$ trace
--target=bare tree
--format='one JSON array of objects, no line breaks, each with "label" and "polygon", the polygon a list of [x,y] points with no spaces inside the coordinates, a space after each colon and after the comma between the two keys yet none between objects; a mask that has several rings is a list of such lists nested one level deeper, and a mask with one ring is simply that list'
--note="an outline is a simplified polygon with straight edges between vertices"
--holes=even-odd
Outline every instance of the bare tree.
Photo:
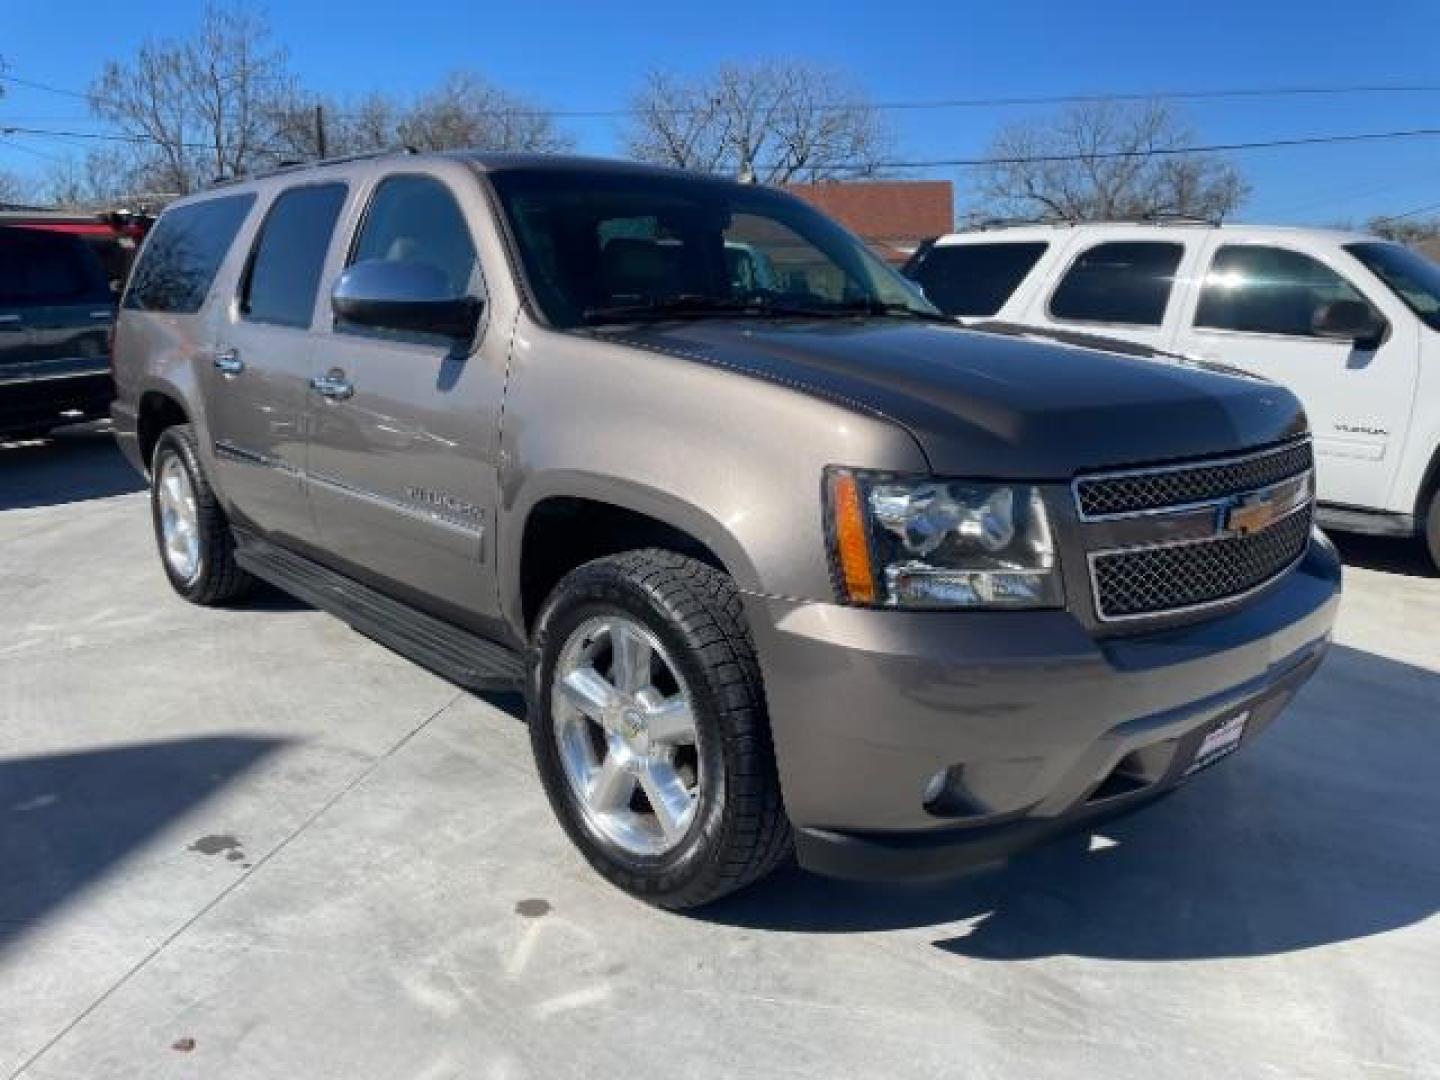
[{"label": "bare tree", "polygon": [[438,87],[421,97],[401,118],[397,131],[401,143],[424,151],[467,148],[501,151],[561,152],[573,147],[573,139],[557,130],[552,116],[529,101],[498,88],[474,72],[462,71],[450,74]]},{"label": "bare tree", "polygon": [[186,39],[147,41],[130,61],[110,61],[90,89],[91,109],[131,138],[125,162],[129,175],[126,185],[188,192],[220,176],[237,176],[277,156],[268,142],[275,102],[293,90],[284,50],[272,42],[266,21],[243,7],[207,6],[196,33]]},{"label": "bare tree", "polygon": [[832,71],[801,62],[772,61],[746,65],[727,65],[693,80],[662,71],[651,72],[632,100],[633,117],[626,138],[631,155],[642,160],[709,172],[721,172],[771,183],[875,175],[893,139],[878,111],[847,80]]},{"label": "bare tree", "polygon": [[316,100],[297,90],[276,106],[272,116],[273,142],[287,157],[305,159],[320,156],[320,128],[323,123],[325,155],[336,156],[410,146],[422,150],[477,149],[511,151],[557,152],[571,148],[574,141],[557,129],[551,116],[539,106],[493,86],[475,72],[455,72],[408,107],[380,92],[349,101]]},{"label": "bare tree", "polygon": [[62,208],[80,210],[101,207],[123,200],[140,201],[152,206],[162,205],[178,191],[144,190],[129,186],[132,165],[129,148],[92,151],[81,160],[71,159],[55,164],[39,181],[38,188],[47,202]]},{"label": "bare tree", "polygon": [[30,198],[30,186],[17,174],[8,170],[0,170],[0,204],[17,204],[25,202]]},{"label": "bare tree", "polygon": [[315,98],[296,88],[282,101],[275,104],[271,116],[271,144],[282,158],[300,160],[342,156],[380,151],[401,146],[398,130],[404,110],[391,98],[378,92],[355,99]]},{"label": "bare tree", "polygon": [[1047,121],[1019,123],[1003,129],[993,140],[986,156],[993,161],[979,174],[978,187],[983,211],[1003,216],[1052,216],[1080,220],[1173,214],[1220,218],[1236,209],[1249,194],[1249,185],[1233,167],[1216,155],[1186,151],[1194,142],[1193,132],[1175,110],[1161,100],[1138,104],[1099,101],[1080,104]]},{"label": "bare tree", "polygon": [[1440,218],[1405,215],[1392,217],[1373,217],[1366,224],[1366,230],[1385,239],[1412,246],[1434,241],[1440,237]]}]

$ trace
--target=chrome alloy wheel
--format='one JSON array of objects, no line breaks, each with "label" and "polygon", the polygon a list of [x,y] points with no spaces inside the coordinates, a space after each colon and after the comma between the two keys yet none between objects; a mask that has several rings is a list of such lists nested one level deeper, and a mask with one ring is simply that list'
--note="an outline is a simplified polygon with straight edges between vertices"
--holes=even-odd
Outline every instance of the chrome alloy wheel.
[{"label": "chrome alloy wheel", "polygon": [[694,820],[703,781],[698,752],[698,734],[690,696],[677,669],[658,639],[638,622],[619,614],[590,617],[572,632],[560,652],[555,669],[551,699],[552,723],[565,776],[580,808],[595,831],[630,854],[657,856],[673,849],[683,840]]},{"label": "chrome alloy wheel", "polygon": [[156,490],[160,511],[164,558],[174,574],[186,583],[196,578],[200,567],[200,541],[198,513],[194,489],[189,475],[178,455],[170,455],[164,460],[156,481]]}]

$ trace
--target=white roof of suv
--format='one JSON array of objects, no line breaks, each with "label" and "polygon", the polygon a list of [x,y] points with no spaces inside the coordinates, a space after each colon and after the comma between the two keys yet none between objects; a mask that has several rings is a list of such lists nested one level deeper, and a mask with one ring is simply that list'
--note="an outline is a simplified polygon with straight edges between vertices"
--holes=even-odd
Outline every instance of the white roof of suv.
[{"label": "white roof of suv", "polygon": [[1138,231],[1154,231],[1158,233],[1223,231],[1227,237],[1265,239],[1293,238],[1302,235],[1337,243],[1379,239],[1372,234],[1357,231],[1295,226],[1255,225],[1241,223],[1219,223],[1187,218],[1167,219],[1163,217],[1151,220],[1089,222],[1047,221],[986,222],[978,224],[973,228],[939,236],[933,241],[936,246],[980,241],[993,242],[1014,239],[1048,239],[1080,233],[1097,236],[1120,234],[1132,236]]}]

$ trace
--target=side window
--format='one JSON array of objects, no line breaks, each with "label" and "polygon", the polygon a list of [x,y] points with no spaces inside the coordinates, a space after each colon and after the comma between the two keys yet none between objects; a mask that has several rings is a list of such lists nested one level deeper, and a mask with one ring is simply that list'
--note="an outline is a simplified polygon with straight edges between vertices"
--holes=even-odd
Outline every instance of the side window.
[{"label": "side window", "polygon": [[1293,251],[1265,246],[1235,245],[1219,248],[1203,283],[1195,317],[1195,327],[1313,338],[1312,320],[1318,308],[1337,299],[1365,302],[1365,298],[1340,275],[1312,257]]},{"label": "side window", "polygon": [[335,224],[348,192],[343,183],[292,188],[280,194],[274,201],[259,232],[241,290],[240,311],[248,320],[300,328],[310,327],[317,288]]},{"label": "side window", "polygon": [[375,191],[349,260],[350,264],[374,260],[412,262],[430,265],[446,276],[456,297],[473,293],[477,287],[477,257],[466,222],[454,197],[445,185],[431,176],[401,175],[385,179]]},{"label": "side window", "polygon": [[948,316],[992,317],[1001,309],[1046,251],[1048,244],[1041,242],[998,242],[933,246],[906,273],[923,288],[927,297]]},{"label": "side window", "polygon": [[109,303],[113,300],[97,258],[83,242],[71,236],[24,228],[0,228],[0,306],[26,306]]},{"label": "side window", "polygon": [[147,238],[122,305],[128,309],[160,312],[193,313],[200,309],[218,270],[255,200],[253,193],[216,198],[190,204],[165,212]]},{"label": "side window", "polygon": [[1183,245],[1167,242],[1107,242],[1092,247],[1075,260],[1051,296],[1050,313],[1054,319],[1139,326],[1158,326],[1162,324],[1177,269],[1183,254]]}]

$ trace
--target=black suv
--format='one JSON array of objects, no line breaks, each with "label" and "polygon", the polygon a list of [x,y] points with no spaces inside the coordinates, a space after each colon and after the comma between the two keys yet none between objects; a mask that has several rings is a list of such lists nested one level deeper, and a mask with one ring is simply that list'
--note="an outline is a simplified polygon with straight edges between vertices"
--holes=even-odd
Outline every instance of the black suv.
[{"label": "black suv", "polygon": [[77,237],[58,232],[22,227],[0,227],[0,436],[11,438],[42,433],[69,422],[106,417],[113,396],[108,341],[115,314],[115,298],[97,255]]}]

